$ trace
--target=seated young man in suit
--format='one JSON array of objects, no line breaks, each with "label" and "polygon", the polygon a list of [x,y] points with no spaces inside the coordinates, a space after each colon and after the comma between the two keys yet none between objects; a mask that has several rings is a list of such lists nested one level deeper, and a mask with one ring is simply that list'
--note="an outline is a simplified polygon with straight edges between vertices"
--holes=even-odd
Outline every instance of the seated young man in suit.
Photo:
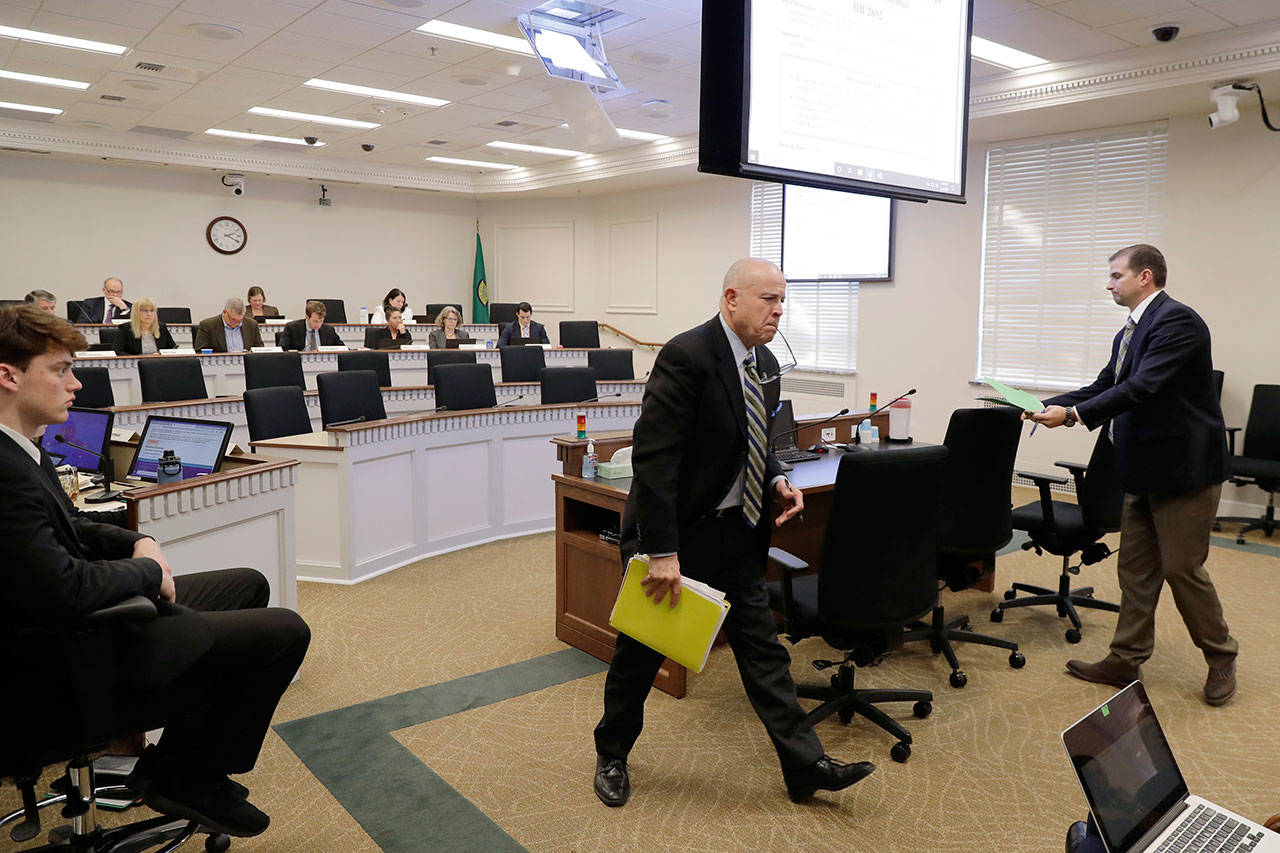
[{"label": "seated young man in suit", "polygon": [[220,315],[204,319],[198,324],[195,338],[194,347],[197,351],[210,350],[217,353],[240,352],[264,345],[258,325],[252,318],[246,316],[246,307],[243,301],[238,298],[230,298],[226,302]]},{"label": "seated young man in suit", "polygon": [[280,337],[280,346],[285,350],[312,351],[321,346],[344,346],[343,342],[333,327],[325,323],[327,308],[325,303],[313,299],[305,304],[305,318],[286,323]]},{"label": "seated young man in suit", "polygon": [[72,372],[73,353],[86,347],[80,331],[49,314],[27,305],[0,309],[0,538],[8,552],[0,585],[0,633],[25,627],[59,628],[97,610],[140,594],[156,600],[158,615],[155,621],[120,632],[117,660],[116,709],[123,724],[142,730],[162,718],[165,730],[158,745],[146,748],[128,782],[148,806],[167,815],[197,820],[216,831],[238,836],[258,835],[268,827],[269,817],[248,802],[248,790],[227,778],[253,769],[274,710],[305,654],[311,635],[305,622],[292,610],[266,607],[270,590],[264,576],[249,568],[175,576],[160,546],[150,536],[92,521],[75,509],[62,490],[51,459],[37,444],[46,426],[64,422],[80,383]]},{"label": "seated young man in suit", "polygon": [[550,342],[544,325],[531,320],[532,310],[531,305],[527,302],[521,302],[517,307],[517,321],[506,326],[500,335],[499,346],[509,346],[515,336],[525,338],[534,343],[550,344]]}]

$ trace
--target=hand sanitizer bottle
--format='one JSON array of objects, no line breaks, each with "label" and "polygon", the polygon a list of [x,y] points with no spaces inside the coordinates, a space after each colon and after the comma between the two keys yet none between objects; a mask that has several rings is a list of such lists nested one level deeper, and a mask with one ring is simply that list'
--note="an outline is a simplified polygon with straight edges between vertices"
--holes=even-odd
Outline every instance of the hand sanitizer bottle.
[{"label": "hand sanitizer bottle", "polygon": [[595,480],[597,476],[598,457],[594,447],[593,439],[588,441],[586,452],[583,458],[582,471],[582,475],[583,479]]}]

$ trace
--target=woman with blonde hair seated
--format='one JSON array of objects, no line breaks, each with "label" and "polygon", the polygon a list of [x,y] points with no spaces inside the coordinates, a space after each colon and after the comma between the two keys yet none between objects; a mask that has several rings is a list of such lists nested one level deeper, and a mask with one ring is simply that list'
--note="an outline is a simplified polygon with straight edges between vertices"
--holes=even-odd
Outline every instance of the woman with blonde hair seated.
[{"label": "woman with blonde hair seated", "polygon": [[459,328],[462,322],[462,317],[458,309],[452,306],[446,306],[439,314],[436,319],[437,328],[430,331],[429,336],[429,346],[434,349],[442,349],[448,346],[446,341],[455,339],[461,342],[470,343],[472,340],[467,332]]},{"label": "woman with blonde hair seated", "polygon": [[114,341],[114,351],[120,355],[142,355],[153,354],[163,349],[171,349],[177,347],[166,325],[158,319],[156,305],[152,299],[144,297],[135,301],[129,322],[117,326]]}]

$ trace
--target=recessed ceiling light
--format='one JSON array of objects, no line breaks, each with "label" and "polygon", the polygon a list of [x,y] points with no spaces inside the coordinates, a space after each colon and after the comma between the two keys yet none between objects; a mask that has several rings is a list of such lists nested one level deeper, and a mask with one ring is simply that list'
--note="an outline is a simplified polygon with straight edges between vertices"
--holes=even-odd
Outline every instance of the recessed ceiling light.
[{"label": "recessed ceiling light", "polygon": [[0,101],[0,109],[7,109],[54,115],[62,114],[63,110],[55,108]]},{"label": "recessed ceiling light", "polygon": [[304,86],[330,91],[379,98],[431,107],[447,105],[450,101],[442,99],[412,94],[321,79],[314,78],[305,82]]},{"label": "recessed ceiling light", "polygon": [[127,79],[121,82],[126,86],[134,89],[144,91],[161,91],[163,86],[150,80],[134,79]]},{"label": "recessed ceiling light", "polygon": [[[276,136],[247,132],[243,132],[210,128],[203,132],[207,134],[252,141],[267,141],[304,146],[309,144],[303,139]],[[317,142],[313,147],[323,147],[325,142]]]},{"label": "recessed ceiling light", "polygon": [[574,150],[502,141],[490,141],[487,146],[501,149],[566,157],[583,156],[586,152]]},{"label": "recessed ceiling light", "polygon": [[533,50],[525,39],[498,34],[483,30],[445,22],[437,19],[420,25],[415,31],[430,35],[434,35],[453,40],[495,48],[530,56],[534,55]]},{"label": "recessed ceiling light", "polygon": [[205,22],[187,24],[186,31],[199,37],[211,40],[225,41],[239,38],[245,34],[240,30],[227,25]]},{"label": "recessed ceiling light", "polygon": [[431,156],[424,159],[428,162],[434,162],[447,164],[473,167],[483,169],[512,170],[522,168],[511,164],[437,156]]},{"label": "recessed ceiling light", "polygon": [[672,54],[658,51],[643,51],[631,54],[631,59],[638,64],[654,68],[663,68],[675,61],[676,57]]},{"label": "recessed ceiling light", "polygon": [[1015,70],[1047,63],[1047,60],[983,38],[971,36],[971,54],[973,58],[1004,69]]},{"label": "recessed ceiling light", "polygon": [[461,85],[471,86],[475,87],[488,85],[489,79],[481,75],[473,74],[459,74],[452,77],[453,80]]},{"label": "recessed ceiling light", "polygon": [[120,55],[129,49],[125,46],[113,44],[12,27],[0,26],[0,37],[24,40],[68,48]]},{"label": "recessed ceiling light", "polygon": [[623,138],[640,141],[656,141],[670,138],[665,135],[656,133],[617,128],[618,135]]},{"label": "recessed ceiling light", "polygon": [[83,90],[89,88],[89,83],[60,78],[29,74],[4,70],[0,70],[0,78],[9,79],[17,81],[72,89]]},{"label": "recessed ceiling light", "polygon": [[246,111],[251,114],[344,127],[362,129],[374,129],[380,127],[378,123],[320,115],[261,107],[253,107]]}]

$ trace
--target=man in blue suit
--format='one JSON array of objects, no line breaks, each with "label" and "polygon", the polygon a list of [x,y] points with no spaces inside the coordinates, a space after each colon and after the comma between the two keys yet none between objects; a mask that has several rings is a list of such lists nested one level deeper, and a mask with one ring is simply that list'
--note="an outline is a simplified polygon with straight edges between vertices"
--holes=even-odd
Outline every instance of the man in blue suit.
[{"label": "man in blue suit", "polygon": [[1128,321],[1113,343],[1112,358],[1091,385],[1045,401],[1045,411],[1028,417],[1049,427],[1081,425],[1107,429],[1114,446],[1118,473],[1125,492],[1118,563],[1121,607],[1109,655],[1099,662],[1067,661],[1069,673],[1087,681],[1123,686],[1140,677],[1140,665],[1153,654],[1156,604],[1167,581],[1187,629],[1210,667],[1203,695],[1208,705],[1223,705],[1235,693],[1237,642],[1231,635],[1214,585],[1204,566],[1223,481],[1229,476],[1224,422],[1213,381],[1209,330],[1199,314],[1165,294],[1166,265],[1163,255],[1153,246],[1138,243],[1112,255],[1108,288],[1115,302],[1130,309]]},{"label": "man in blue suit", "polygon": [[512,344],[512,339],[518,337],[527,339],[533,343],[550,344],[544,325],[531,320],[532,308],[528,302],[521,302],[517,307],[517,321],[509,324],[502,330],[499,341],[499,346],[508,346]]}]

